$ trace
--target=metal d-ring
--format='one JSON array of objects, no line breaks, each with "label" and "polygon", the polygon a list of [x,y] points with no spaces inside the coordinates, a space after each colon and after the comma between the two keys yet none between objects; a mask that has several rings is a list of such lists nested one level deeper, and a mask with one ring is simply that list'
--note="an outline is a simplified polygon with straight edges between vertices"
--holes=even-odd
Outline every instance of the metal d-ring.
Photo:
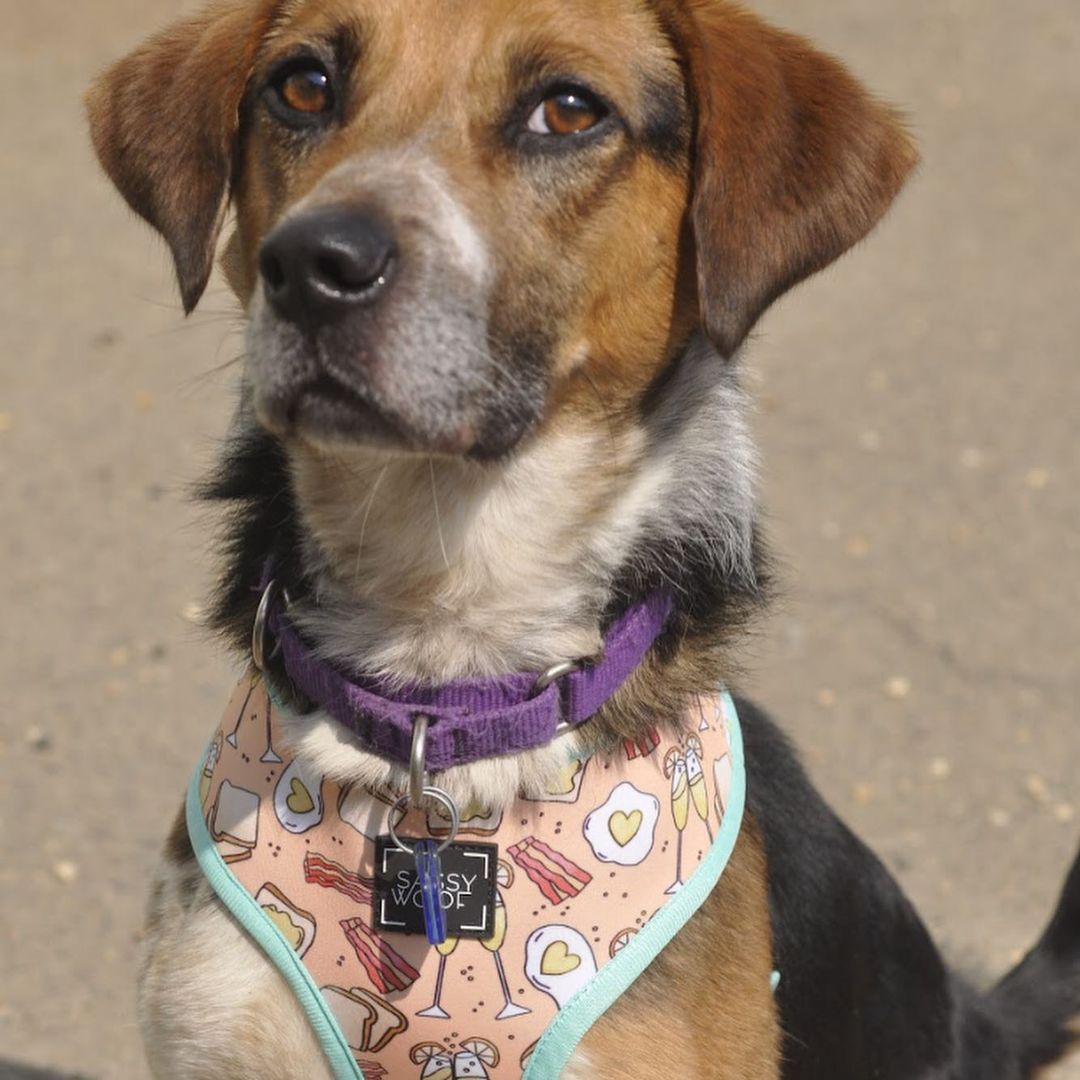
[{"label": "metal d-ring", "polygon": [[264,589],[258,604],[252,628],[251,651],[253,663],[258,670],[265,674],[268,661],[274,659],[278,654],[281,647],[279,641],[275,641],[272,649],[268,655],[266,649],[266,641],[269,628],[269,615],[280,590],[287,608],[291,603],[291,598],[287,589],[279,589],[276,580],[271,580]]},{"label": "metal d-ring", "polygon": [[[425,786],[422,791],[422,797],[429,797],[440,803],[448,812],[450,819],[450,833],[439,845],[437,851],[440,853],[453,843],[460,828],[460,813],[454,801],[447,792],[440,788],[432,786]],[[396,829],[404,818],[404,812],[396,822],[395,818],[399,812],[406,811],[412,800],[411,793],[407,792],[397,798],[390,808],[387,822],[389,835],[397,848],[407,854],[413,854],[413,848],[408,847],[397,835]]]},{"label": "metal d-ring", "polygon": [[[534,697],[544,691],[553,683],[566,675],[582,670],[588,663],[595,662],[595,658],[578,658],[569,660],[560,661],[550,666],[537,677],[530,696]],[[574,725],[564,719],[558,723],[555,729],[555,735],[559,736],[572,729]]]},{"label": "metal d-ring", "polygon": [[425,714],[415,714],[410,759],[408,796],[412,806],[418,806],[422,799],[427,786],[426,753],[428,728],[431,719]]},{"label": "metal d-ring", "polygon": [[275,580],[270,580],[261,595],[253,623],[251,645],[251,653],[255,667],[261,672],[265,672],[268,659],[273,658],[274,652],[268,657],[266,651],[266,638],[269,615],[277,590],[277,584]]},{"label": "metal d-ring", "polygon": [[584,658],[560,661],[550,666],[537,677],[532,690],[532,696],[536,696],[558,679],[568,674],[581,670],[587,662]]}]

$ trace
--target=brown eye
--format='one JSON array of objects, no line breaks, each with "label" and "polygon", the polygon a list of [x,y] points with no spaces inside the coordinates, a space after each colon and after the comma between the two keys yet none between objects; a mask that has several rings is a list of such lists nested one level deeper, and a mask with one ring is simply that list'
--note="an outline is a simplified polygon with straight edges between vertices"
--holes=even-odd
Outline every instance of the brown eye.
[{"label": "brown eye", "polygon": [[314,64],[300,67],[295,67],[288,71],[273,84],[273,88],[281,104],[287,109],[295,113],[313,116],[329,112],[333,104],[333,100],[329,76],[321,67]]},{"label": "brown eye", "polygon": [[607,110],[594,96],[581,89],[565,89],[552,94],[539,104],[529,118],[527,126],[529,131],[546,135],[569,136],[583,133],[593,128],[605,118]]}]

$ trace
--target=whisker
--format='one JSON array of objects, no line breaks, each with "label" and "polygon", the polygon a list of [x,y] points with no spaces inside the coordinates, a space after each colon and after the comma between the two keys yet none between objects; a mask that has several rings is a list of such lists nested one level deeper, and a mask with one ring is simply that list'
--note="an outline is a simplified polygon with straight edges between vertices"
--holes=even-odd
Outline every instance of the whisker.
[{"label": "whisker", "polygon": [[354,585],[359,581],[361,560],[368,521],[378,489],[390,466],[389,461],[380,469],[365,505],[358,542],[357,555],[354,570]]},{"label": "whisker", "polygon": [[221,375],[236,365],[241,364],[247,359],[246,351],[238,354],[219,364],[214,365],[209,368],[190,377],[183,385],[185,390],[189,391],[200,388],[205,383]]},{"label": "whisker", "polygon": [[429,457],[428,462],[435,513],[437,533],[444,563],[448,572],[451,568],[446,549],[442,527],[440,511],[437,492],[434,466],[433,459]]},{"label": "whisker", "polygon": [[146,340],[153,341],[183,333],[188,333],[200,327],[208,327],[220,325],[229,325],[234,332],[242,333],[244,326],[243,318],[235,313],[223,313],[194,321],[178,322],[161,328],[146,335]]}]

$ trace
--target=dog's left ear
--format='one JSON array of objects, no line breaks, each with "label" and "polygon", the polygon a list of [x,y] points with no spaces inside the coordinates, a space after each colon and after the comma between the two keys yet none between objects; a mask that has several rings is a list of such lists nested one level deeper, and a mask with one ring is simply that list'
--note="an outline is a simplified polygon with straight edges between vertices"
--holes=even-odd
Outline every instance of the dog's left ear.
[{"label": "dog's left ear", "polygon": [[670,25],[685,59],[696,118],[694,188],[691,215],[695,240],[699,299],[703,327],[724,357],[733,354],[766,308],[782,293],[831,262],[870,231],[888,207],[918,159],[914,145],[897,112],[871,97],[838,61],[823,54],[800,37],[777,30],[725,0],[675,0]]},{"label": "dog's left ear", "polygon": [[241,104],[259,46],[277,5],[269,0],[226,0],[165,30],[100,75],[85,95],[92,140],[102,165],[131,207],[163,235],[171,248],[185,311],[190,313],[203,293],[212,268],[215,246],[226,212],[234,162]]}]

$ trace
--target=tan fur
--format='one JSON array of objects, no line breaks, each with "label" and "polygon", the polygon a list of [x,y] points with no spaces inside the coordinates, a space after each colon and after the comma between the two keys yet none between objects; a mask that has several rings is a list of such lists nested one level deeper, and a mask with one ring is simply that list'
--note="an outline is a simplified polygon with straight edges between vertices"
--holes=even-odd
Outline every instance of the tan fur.
[{"label": "tan fur", "polygon": [[310,1024],[280,974],[221,905],[194,862],[177,864],[165,859],[157,872],[139,983],[139,1016],[152,1075],[163,1080],[328,1080],[332,1077]]},{"label": "tan fur", "polygon": [[583,1038],[581,1052],[588,1063],[588,1071],[564,1070],[563,1080],[577,1076],[602,1077],[606,1080],[639,1080],[643,1077],[715,1078],[719,1080],[769,1080],[779,1075],[780,1043],[774,998],[770,989],[772,945],[765,882],[765,856],[753,819],[747,819],[721,881],[704,905],[643,974]]}]

